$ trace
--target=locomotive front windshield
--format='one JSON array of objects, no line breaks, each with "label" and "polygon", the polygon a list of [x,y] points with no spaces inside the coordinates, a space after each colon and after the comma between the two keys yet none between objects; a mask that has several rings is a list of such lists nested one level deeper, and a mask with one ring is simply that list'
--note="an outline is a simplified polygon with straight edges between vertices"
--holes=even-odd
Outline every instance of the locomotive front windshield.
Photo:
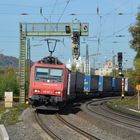
[{"label": "locomotive front windshield", "polygon": [[55,83],[62,82],[63,78],[63,69],[57,68],[50,68],[36,67],[35,70],[35,81],[51,82]]}]

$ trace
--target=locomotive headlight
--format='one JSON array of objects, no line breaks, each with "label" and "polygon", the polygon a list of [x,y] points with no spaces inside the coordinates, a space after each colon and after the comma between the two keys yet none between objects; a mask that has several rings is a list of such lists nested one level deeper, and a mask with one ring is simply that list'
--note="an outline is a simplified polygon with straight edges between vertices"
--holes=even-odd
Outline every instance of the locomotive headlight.
[{"label": "locomotive headlight", "polygon": [[36,93],[39,93],[41,91],[38,89],[34,89],[35,94]]},{"label": "locomotive headlight", "polygon": [[61,93],[61,91],[55,91],[55,94],[60,95]]}]

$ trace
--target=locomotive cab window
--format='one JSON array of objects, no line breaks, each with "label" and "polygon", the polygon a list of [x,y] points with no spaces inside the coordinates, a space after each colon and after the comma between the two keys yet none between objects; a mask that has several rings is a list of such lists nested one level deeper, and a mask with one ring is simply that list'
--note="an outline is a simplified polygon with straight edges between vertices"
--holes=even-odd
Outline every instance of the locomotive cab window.
[{"label": "locomotive cab window", "polygon": [[48,77],[48,73],[50,71],[46,68],[36,68],[36,79],[41,78],[47,78]]},{"label": "locomotive cab window", "polygon": [[51,83],[53,82],[54,83],[62,82],[63,78],[63,69],[57,68],[44,68],[36,67],[35,70],[35,81],[52,82]]}]

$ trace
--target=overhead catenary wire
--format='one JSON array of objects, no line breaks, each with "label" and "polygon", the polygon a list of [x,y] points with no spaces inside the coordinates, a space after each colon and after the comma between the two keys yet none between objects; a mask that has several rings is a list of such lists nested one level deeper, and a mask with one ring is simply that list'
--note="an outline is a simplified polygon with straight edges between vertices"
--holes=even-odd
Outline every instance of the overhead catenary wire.
[{"label": "overhead catenary wire", "polygon": [[45,20],[48,22],[48,19],[44,16],[42,7],[40,7],[40,14],[44,19]]},{"label": "overhead catenary wire", "polygon": [[55,0],[54,6],[53,7],[51,11],[50,18],[50,23],[51,21],[51,17],[53,13],[54,15],[54,11],[56,7],[56,5],[58,1],[59,0]]},{"label": "overhead catenary wire", "polygon": [[[45,5],[33,6],[33,4],[31,5],[19,4],[15,4],[11,3],[13,4],[6,3],[4,4],[0,4],[0,7],[4,6],[5,7],[10,7],[8,6],[13,7],[22,7],[33,8],[37,8],[37,9],[41,7],[44,8],[50,7],[55,5],[54,4],[50,4],[43,6]],[[67,0],[62,0],[64,1],[61,0],[61,2],[59,2],[58,1],[57,6],[60,5],[64,4]]]},{"label": "overhead catenary wire", "polygon": [[[100,16],[103,16],[101,17],[106,16],[130,16],[134,15],[135,17],[135,13],[130,12],[132,13],[123,13],[117,12],[119,13],[107,13],[109,14],[105,13],[100,13]],[[93,13],[77,13],[74,15],[81,16],[98,16],[97,12]],[[18,13],[20,12],[17,13],[9,12],[10,13],[6,12],[0,12],[0,15],[22,15],[22,13]],[[45,14],[43,13],[44,16],[58,16],[62,15],[62,13],[47,13]],[[32,13],[34,12],[28,12],[30,13],[25,13],[25,14],[34,16],[39,15],[41,14],[37,12]],[[70,13],[66,13],[68,14],[63,14],[64,17],[65,16],[69,16],[73,15]],[[44,7],[37,7],[40,8],[44,9]]]},{"label": "overhead catenary wire", "polygon": [[116,31],[111,34],[106,36],[106,37],[101,40],[102,41],[103,41],[111,37],[120,32],[124,30],[130,26],[132,25],[132,23],[128,25],[127,25]]},{"label": "overhead catenary wire", "polygon": [[[118,7],[106,13],[105,15],[112,15],[113,11],[116,11],[123,6],[126,5],[127,0],[126,0],[118,6],[116,6]],[[103,22],[104,24],[107,19],[106,17]],[[123,14],[124,16],[124,13]],[[129,14],[130,14],[130,13],[129,12]],[[132,13],[131,12],[131,14],[132,14]]]},{"label": "overhead catenary wire", "polygon": [[[125,29],[129,26],[132,24],[128,25],[122,28],[117,31],[116,31],[111,34],[100,40],[101,42],[115,35],[115,34],[120,32]],[[120,5],[116,8],[115,9],[116,12],[121,6],[125,6],[123,5],[125,4],[127,0],[125,0],[122,4],[121,2],[121,5]],[[115,10],[113,10],[107,13],[105,14],[108,15],[112,15],[112,12]],[[121,14],[119,13],[117,14],[123,16],[124,14],[125,13]],[[102,22],[105,23],[105,20]],[[131,12],[131,14],[132,14],[132,13]],[[102,16],[103,16],[103,15],[102,14]],[[100,22],[101,22],[101,21],[100,20]],[[100,31],[101,31],[101,30],[100,29]]]},{"label": "overhead catenary wire", "polygon": [[[80,14],[85,16],[86,15],[91,14],[95,15],[93,14],[97,15],[97,13],[80,13],[79,16]],[[56,14],[58,13],[54,14],[51,14],[51,16],[56,15],[56,16],[60,16],[62,14]],[[115,13],[110,13],[107,15],[113,15]],[[100,8],[98,13],[101,15],[102,15],[100,11]],[[107,39],[104,39],[105,38],[109,37],[107,36],[103,37],[104,38],[103,39],[105,40]],[[68,14],[63,14],[63,16],[66,15],[70,15]],[[102,35],[101,37],[100,35],[100,39],[102,40]],[[44,9],[45,6],[46,5],[42,6]],[[122,16],[125,16],[124,12]],[[103,21],[102,19],[102,23],[105,23]],[[54,4],[51,5],[54,6]],[[113,37],[115,35],[114,33]],[[66,0],[64,1],[67,2]],[[47,15],[49,14],[44,14]],[[64,5],[64,2],[63,3]],[[57,4],[58,6],[58,3]],[[47,4],[47,6],[48,6],[48,5]],[[39,5],[39,7],[40,7],[40,6]],[[102,9],[101,8],[101,10],[102,10]],[[10,14],[10,13],[9,12],[9,14]],[[32,14],[32,13],[31,12],[31,14]]]},{"label": "overhead catenary wire", "polygon": [[67,7],[70,2],[70,0],[67,0],[67,2],[59,18],[57,23],[59,23]]}]

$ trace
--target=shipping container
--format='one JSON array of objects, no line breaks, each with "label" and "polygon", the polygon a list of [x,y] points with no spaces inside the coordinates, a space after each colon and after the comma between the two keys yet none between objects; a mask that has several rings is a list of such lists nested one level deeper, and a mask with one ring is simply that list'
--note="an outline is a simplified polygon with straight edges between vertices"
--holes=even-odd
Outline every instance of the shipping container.
[{"label": "shipping container", "polygon": [[82,93],[84,92],[84,79],[85,77],[83,73],[77,72],[76,73],[76,93],[79,93],[77,94]]},{"label": "shipping container", "polygon": [[103,91],[103,76],[99,76],[99,82],[98,87],[99,85],[98,89],[100,93],[101,92]]},{"label": "shipping container", "polygon": [[114,92],[115,86],[115,79],[117,78],[112,78],[112,86]]},{"label": "shipping container", "polygon": [[122,78],[113,78],[115,83],[113,89],[113,91],[117,92],[121,92],[122,90]]},{"label": "shipping container", "polygon": [[135,94],[135,89],[132,84],[131,80],[127,78],[125,78],[125,93],[129,95],[131,95]]},{"label": "shipping container", "polygon": [[91,75],[90,82],[90,92],[97,92],[98,90],[99,76],[97,75]]},{"label": "shipping container", "polygon": [[99,87],[98,88],[100,92],[112,92],[112,77],[103,76],[99,76]]},{"label": "shipping container", "polygon": [[68,80],[68,91],[67,92],[68,98],[75,98],[76,96],[75,86],[76,82],[76,74],[74,73],[69,73]]},{"label": "shipping container", "polygon": [[90,82],[91,84],[90,79],[91,81],[90,77],[92,76],[88,75],[85,75],[84,82],[84,92],[90,92]]},{"label": "shipping container", "polygon": [[104,76],[103,83],[104,81],[103,86],[103,91],[106,91],[111,92],[112,90],[112,77],[110,77]]}]

